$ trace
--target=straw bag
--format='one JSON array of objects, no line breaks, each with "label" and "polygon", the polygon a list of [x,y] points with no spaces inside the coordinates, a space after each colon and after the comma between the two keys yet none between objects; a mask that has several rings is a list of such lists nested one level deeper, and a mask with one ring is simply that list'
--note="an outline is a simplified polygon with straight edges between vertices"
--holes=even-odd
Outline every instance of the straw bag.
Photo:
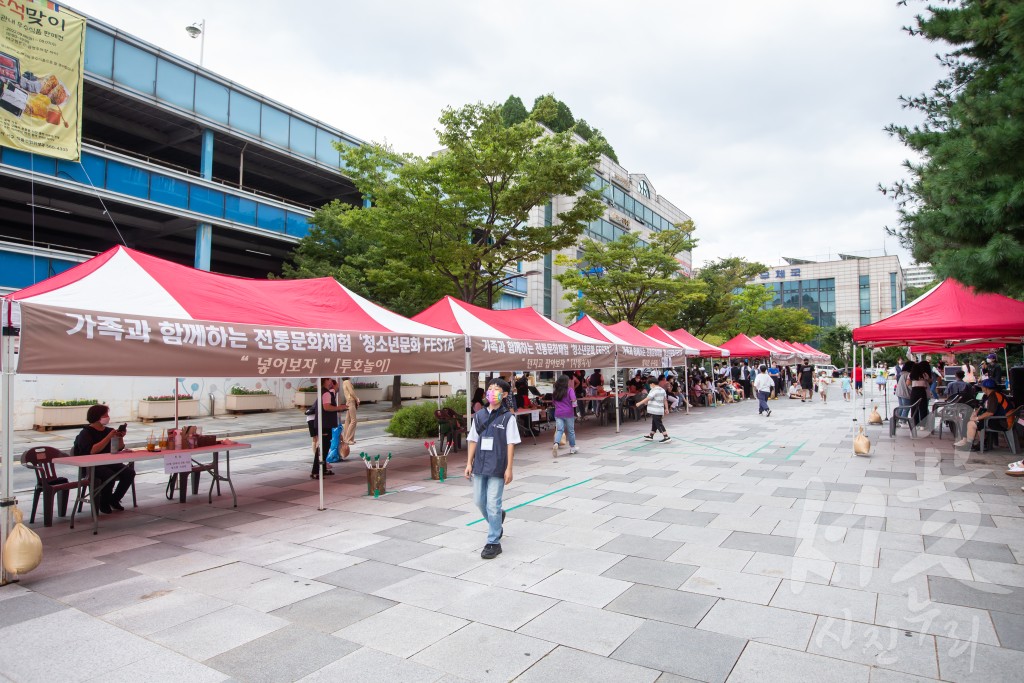
[{"label": "straw bag", "polygon": [[569,445],[568,444],[567,432],[563,432],[562,436],[560,440],[560,445],[563,446]]},{"label": "straw bag", "polygon": [[882,418],[878,411],[877,405],[873,404],[872,409],[868,416],[868,424],[873,425],[882,425]]},{"label": "straw bag", "polygon": [[3,567],[8,573],[20,575],[31,571],[41,563],[43,546],[40,537],[33,531],[22,524],[23,516],[19,508],[15,506],[12,512],[15,524],[4,545]]},{"label": "straw bag", "polygon": [[853,438],[853,446],[855,455],[868,455],[870,451],[871,447],[870,439],[868,437],[864,432],[864,428],[860,426],[859,433]]}]

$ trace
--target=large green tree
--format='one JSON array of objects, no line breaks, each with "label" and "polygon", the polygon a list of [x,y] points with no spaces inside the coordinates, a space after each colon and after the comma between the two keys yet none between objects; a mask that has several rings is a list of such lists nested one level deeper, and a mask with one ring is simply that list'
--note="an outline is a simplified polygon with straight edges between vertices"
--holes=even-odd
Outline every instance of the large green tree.
[{"label": "large green tree", "polygon": [[766,304],[773,298],[773,293],[761,285],[749,283],[734,294],[733,303],[738,312],[732,325],[723,329],[727,336],[734,336],[738,333],[755,336],[801,342],[811,340],[818,332],[818,328],[811,324],[812,315],[804,308],[785,308],[781,307],[765,308]]},{"label": "large green tree", "polygon": [[694,298],[681,302],[670,325],[672,329],[684,328],[698,336],[710,334],[723,334],[734,327],[741,310],[741,302],[736,295],[750,279],[767,270],[767,266],[759,263],[746,261],[738,256],[720,259],[704,265],[696,274],[695,280],[702,284],[703,298]]},{"label": "large green tree", "polygon": [[[448,283],[449,290],[464,301],[487,304],[519,263],[532,261],[576,243],[589,223],[604,211],[596,193],[585,191],[599,153],[595,143],[578,144],[570,133],[547,134],[533,118],[506,126],[501,105],[477,103],[443,111],[437,133],[442,152],[426,158],[396,152],[381,144],[369,144],[358,147],[339,146],[347,171],[362,195],[372,199],[372,207],[347,212],[344,224],[367,242],[409,264],[405,267],[428,269]],[[553,226],[535,225],[529,222],[531,210],[547,203],[552,195],[577,196],[572,207],[558,214]]]},{"label": "large green tree", "polygon": [[654,234],[645,245],[637,234],[629,231],[609,243],[586,238],[582,246],[582,257],[575,259],[560,255],[556,263],[570,267],[556,277],[566,291],[565,298],[571,304],[565,311],[575,315],[585,312],[603,322],[615,323],[624,320],[638,327],[665,323],[682,302],[702,295],[692,281],[680,275],[680,264],[675,254],[692,250],[696,243],[692,220]]},{"label": "large green tree", "polygon": [[832,364],[840,368],[851,366],[853,348],[852,329],[847,325],[839,325],[824,330],[819,339],[818,349],[831,356]]},{"label": "large green tree", "polygon": [[890,125],[887,129],[921,158],[905,162],[910,178],[880,189],[896,198],[900,214],[900,226],[896,231],[918,262],[929,262],[939,278],[951,277],[982,290],[1024,297],[1024,280],[1018,276],[1024,269],[1024,3],[1019,0],[951,0],[928,6],[925,14],[918,17],[908,33],[948,46],[948,53],[938,56],[947,73],[927,94],[901,98],[905,107],[924,114],[924,122],[917,126]]}]

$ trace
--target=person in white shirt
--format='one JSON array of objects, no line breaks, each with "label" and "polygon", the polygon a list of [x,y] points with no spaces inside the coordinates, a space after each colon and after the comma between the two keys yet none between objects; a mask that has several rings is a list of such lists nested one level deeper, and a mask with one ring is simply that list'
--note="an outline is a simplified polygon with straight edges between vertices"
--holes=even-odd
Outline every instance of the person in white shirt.
[{"label": "person in white shirt", "polygon": [[772,412],[767,403],[769,395],[774,388],[774,382],[771,376],[767,372],[766,366],[762,365],[754,379],[754,387],[757,393],[758,403],[758,415],[764,414],[769,417]]},{"label": "person in white shirt", "polygon": [[663,422],[663,417],[665,413],[666,394],[665,390],[654,381],[648,382],[648,393],[646,398],[636,404],[640,406],[646,405],[648,414],[652,417],[651,432],[643,437],[648,440],[653,440],[656,431],[660,431],[662,435],[661,443],[669,442],[671,439],[667,432]]}]

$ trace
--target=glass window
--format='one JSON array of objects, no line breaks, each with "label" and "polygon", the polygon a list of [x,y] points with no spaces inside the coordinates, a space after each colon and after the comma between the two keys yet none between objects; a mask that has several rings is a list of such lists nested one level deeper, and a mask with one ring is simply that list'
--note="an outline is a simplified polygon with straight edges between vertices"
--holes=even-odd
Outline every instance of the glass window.
[{"label": "glass window", "polygon": [[113,77],[113,61],[114,41],[113,37],[87,24],[86,28],[84,69],[88,72],[108,79]]},{"label": "glass window", "polygon": [[260,123],[261,107],[260,102],[237,91],[231,90],[230,94],[229,117],[229,125],[238,130],[258,136],[260,135]]},{"label": "glass window", "polygon": [[216,217],[223,217],[224,205],[224,195],[222,192],[198,185],[191,185],[190,190],[189,207],[192,211]]},{"label": "glass window", "polygon": [[6,164],[20,168],[50,175],[55,175],[57,167],[55,159],[38,155],[33,155],[27,152],[8,148],[4,148],[1,153],[3,153],[2,160]]},{"label": "glass window", "polygon": [[188,208],[188,182],[155,173],[152,176],[150,198],[153,201],[180,208]]},{"label": "glass window", "polygon": [[307,235],[309,230],[309,225],[307,217],[293,212],[286,212],[287,234],[296,237],[303,237]]},{"label": "glass window", "polygon": [[286,148],[289,146],[289,115],[282,111],[264,103],[262,104],[261,135],[263,139]]},{"label": "glass window", "polygon": [[332,143],[340,141],[338,137],[330,134],[323,130],[317,129],[316,138],[316,159],[321,162],[335,167],[339,166],[340,162],[339,152],[335,148]]},{"label": "glass window", "polygon": [[248,225],[256,226],[257,203],[249,199],[230,194],[225,194],[225,212],[224,217],[229,220]]},{"label": "glass window", "polygon": [[164,59],[159,59],[157,65],[157,74],[156,93],[157,97],[169,103],[191,111],[194,107],[195,83],[195,73]]},{"label": "glass window", "polygon": [[263,204],[258,205],[257,220],[257,225],[262,228],[282,233],[286,232],[286,224],[285,211],[282,209]]},{"label": "glass window", "polygon": [[295,117],[289,117],[290,129],[290,136],[289,145],[292,150],[300,154],[313,158],[316,156],[316,128],[310,124]]},{"label": "glass window", "polygon": [[155,94],[156,72],[156,56],[120,40],[115,40],[113,78],[117,82],[144,93]]},{"label": "glass window", "polygon": [[106,188],[112,191],[148,200],[149,190],[149,172],[129,165],[114,161],[109,161],[107,165]]},{"label": "glass window", "polygon": [[91,186],[93,185],[102,186],[105,178],[105,159],[83,151],[80,162],[75,162],[62,160],[58,161],[57,177],[75,181]]},{"label": "glass window", "polygon": [[195,85],[195,111],[199,114],[213,120],[226,124],[228,123],[229,89],[222,85],[202,76],[196,76]]}]

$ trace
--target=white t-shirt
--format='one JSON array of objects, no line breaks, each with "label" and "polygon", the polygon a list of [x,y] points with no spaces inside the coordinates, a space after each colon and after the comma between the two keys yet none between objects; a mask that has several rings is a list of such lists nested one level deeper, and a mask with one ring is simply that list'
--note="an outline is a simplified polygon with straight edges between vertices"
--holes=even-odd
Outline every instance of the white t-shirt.
[{"label": "white t-shirt", "polygon": [[754,380],[754,385],[757,391],[770,393],[774,388],[774,383],[771,377],[766,373],[758,373]]},{"label": "white t-shirt", "polygon": [[667,394],[664,389],[657,385],[653,385],[648,395],[646,404],[647,408],[647,412],[653,415],[664,415],[665,409],[665,402]]}]

